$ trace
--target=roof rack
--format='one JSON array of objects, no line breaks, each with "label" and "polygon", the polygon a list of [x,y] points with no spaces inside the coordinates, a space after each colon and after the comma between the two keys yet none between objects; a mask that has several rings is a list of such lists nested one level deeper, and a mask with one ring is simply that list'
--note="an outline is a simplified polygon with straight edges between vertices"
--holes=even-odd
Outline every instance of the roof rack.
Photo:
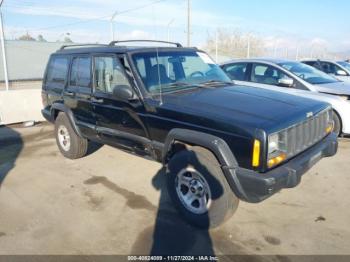
[{"label": "roof rack", "polygon": [[67,48],[73,47],[73,48],[77,47],[92,46],[109,46],[105,44],[74,44],[72,45],[66,45],[60,46],[62,47],[58,50],[63,50]]},{"label": "roof rack", "polygon": [[183,46],[179,43],[166,41],[154,40],[123,40],[121,41],[113,41],[109,43],[109,46],[113,46],[120,43],[139,42],[146,42],[157,43],[170,44],[174,45],[179,48],[180,48]]}]

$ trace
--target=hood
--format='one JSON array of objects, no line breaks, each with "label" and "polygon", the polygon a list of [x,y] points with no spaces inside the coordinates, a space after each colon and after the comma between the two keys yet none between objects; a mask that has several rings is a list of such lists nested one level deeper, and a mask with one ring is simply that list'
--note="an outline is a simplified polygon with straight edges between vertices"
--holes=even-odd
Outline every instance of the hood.
[{"label": "hood", "polygon": [[340,95],[350,95],[350,83],[344,82],[339,81],[339,82],[332,83],[326,84],[322,84],[314,85],[314,86],[317,90],[317,91],[325,93]]},{"label": "hood", "polygon": [[168,110],[175,107],[177,112],[181,112],[195,116],[196,121],[204,120],[213,124],[221,122],[227,126],[231,124],[242,127],[253,127],[268,130],[284,128],[306,119],[306,114],[312,112],[315,114],[326,108],[328,104],[320,101],[308,99],[301,97],[273,91],[260,88],[234,85],[222,88],[211,88],[195,89],[190,92],[186,92],[164,95],[163,102],[163,109]]}]

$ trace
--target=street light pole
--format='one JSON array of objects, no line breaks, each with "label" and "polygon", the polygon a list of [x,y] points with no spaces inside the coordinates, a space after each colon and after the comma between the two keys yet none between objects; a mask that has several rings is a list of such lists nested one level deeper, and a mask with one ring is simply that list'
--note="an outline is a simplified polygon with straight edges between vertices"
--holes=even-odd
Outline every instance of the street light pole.
[{"label": "street light pole", "polygon": [[114,26],[114,19],[118,13],[116,10],[111,17],[110,22],[110,33],[111,41],[114,41],[115,37]]},{"label": "street light pole", "polygon": [[170,42],[170,27],[173,23],[175,20],[175,18],[174,18],[172,19],[171,19],[167,25],[167,41]]},{"label": "street light pole", "polygon": [[188,4],[187,2],[187,46],[190,47],[191,43],[191,0],[187,0]]},{"label": "street light pole", "polygon": [[5,45],[5,39],[3,27],[2,11],[1,9],[3,2],[3,0],[1,0],[0,3],[0,30],[1,46],[3,58],[4,76],[6,88],[6,91],[9,91],[9,84],[7,67],[7,63]]}]

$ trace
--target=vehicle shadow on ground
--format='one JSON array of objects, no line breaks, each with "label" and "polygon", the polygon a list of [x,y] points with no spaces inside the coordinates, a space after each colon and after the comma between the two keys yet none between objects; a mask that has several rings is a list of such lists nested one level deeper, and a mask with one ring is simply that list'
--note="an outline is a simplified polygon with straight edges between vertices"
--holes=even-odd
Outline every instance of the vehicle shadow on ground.
[{"label": "vehicle shadow on ground", "polygon": [[15,167],[15,163],[17,159],[23,148],[23,140],[18,132],[11,128],[6,126],[4,127],[0,127],[0,189],[4,180],[10,171]]},{"label": "vehicle shadow on ground", "polygon": [[85,156],[89,156],[89,155],[93,154],[99,150],[103,147],[103,144],[98,143],[93,141],[89,141],[88,146],[87,152]]},{"label": "vehicle shadow on ground", "polygon": [[[198,228],[187,223],[181,215],[175,209],[167,189],[166,170],[163,166],[152,179],[152,183],[155,189],[160,191],[160,198],[155,220],[155,224],[150,227],[145,229],[139,236],[132,249],[132,254],[155,255],[174,255],[178,256],[185,255],[201,255],[214,256],[215,254],[212,240],[209,233],[209,227],[210,222],[208,214],[204,218],[208,227],[202,228]],[[222,193],[222,189],[221,192],[212,193],[214,199],[217,199]]]}]

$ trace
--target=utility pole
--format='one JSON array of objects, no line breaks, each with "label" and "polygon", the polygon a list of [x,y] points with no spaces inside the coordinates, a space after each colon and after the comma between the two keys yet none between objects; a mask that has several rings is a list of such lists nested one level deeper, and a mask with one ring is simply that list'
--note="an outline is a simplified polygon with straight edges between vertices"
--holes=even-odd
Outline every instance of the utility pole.
[{"label": "utility pole", "polygon": [[250,39],[250,34],[248,34],[247,38],[248,36],[247,41],[248,41],[247,44],[247,57],[249,60],[250,56],[250,50],[251,46]]},{"label": "utility pole", "polygon": [[299,60],[299,57],[300,47],[298,43],[296,51],[296,60]]},{"label": "utility pole", "polygon": [[187,10],[188,8],[187,13],[188,11],[187,18],[187,46],[190,47],[191,43],[191,0],[187,0],[188,3]]},{"label": "utility pole", "polygon": [[215,62],[218,63],[218,29],[216,29],[215,42]]},{"label": "utility pole", "polygon": [[3,27],[2,11],[1,8],[4,0],[1,0],[0,3],[0,30],[1,46],[3,58],[4,76],[6,88],[6,91],[9,91],[9,84],[7,66],[6,54],[5,45],[5,39]]},{"label": "utility pole", "polygon": [[114,22],[114,20],[116,16],[118,13],[118,11],[115,11],[111,17],[110,22],[110,35],[111,41],[114,41],[115,37]]}]

